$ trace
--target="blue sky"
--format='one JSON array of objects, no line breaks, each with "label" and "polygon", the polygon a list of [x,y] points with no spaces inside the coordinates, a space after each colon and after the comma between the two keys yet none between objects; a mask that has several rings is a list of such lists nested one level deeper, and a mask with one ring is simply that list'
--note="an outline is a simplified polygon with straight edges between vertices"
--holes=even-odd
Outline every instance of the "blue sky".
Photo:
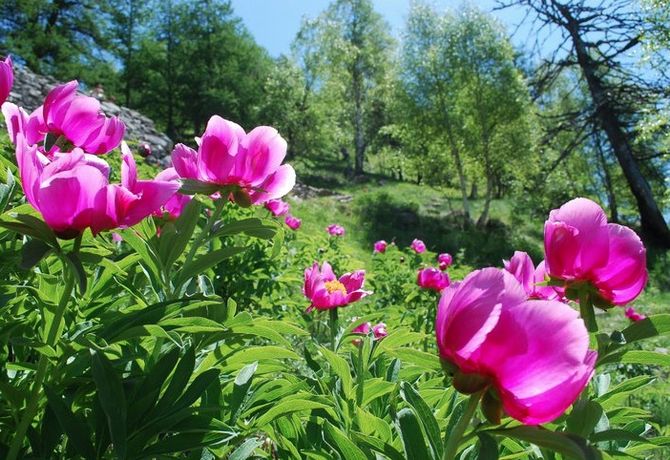
[{"label": "blue sky", "polygon": [[[304,16],[313,18],[326,8],[331,0],[232,0],[232,5],[236,15],[241,18],[258,43],[267,49],[272,56],[278,56],[282,53],[288,53],[290,45],[298,30]],[[404,26],[405,19],[409,11],[411,0],[373,0],[375,8],[385,19],[390,25],[394,36],[398,37]],[[510,34],[522,20],[525,12],[520,8],[511,8],[503,11],[498,11],[491,13],[496,17],[506,26]],[[530,28],[526,26],[519,30],[513,38],[515,46],[524,48],[531,32]],[[439,10],[456,8],[464,2],[461,0],[432,0]],[[495,5],[494,0],[480,0],[470,2],[485,11],[491,11]],[[552,37],[551,44],[555,45],[557,37]]]}]

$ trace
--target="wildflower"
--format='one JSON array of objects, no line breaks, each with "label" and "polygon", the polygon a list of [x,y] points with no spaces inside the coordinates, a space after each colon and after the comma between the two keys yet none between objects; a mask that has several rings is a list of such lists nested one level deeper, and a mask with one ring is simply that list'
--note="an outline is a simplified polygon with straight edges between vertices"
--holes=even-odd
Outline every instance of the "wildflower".
[{"label": "wildflower", "polygon": [[313,309],[324,310],[348,305],[361,299],[366,296],[373,292],[363,290],[365,278],[365,270],[358,270],[351,273],[347,273],[337,278],[328,262],[323,262],[321,269],[316,261],[311,268],[305,269],[305,278],[303,292],[306,297],[312,301],[308,311]]},{"label": "wildflower", "polygon": [[290,229],[294,230],[294,231],[299,229],[301,225],[302,220],[298,218],[291,215],[287,215],[285,218],[285,223]]},{"label": "wildflower", "polygon": [[284,201],[280,199],[274,199],[266,202],[265,204],[265,208],[272,213],[273,216],[279,216],[287,214],[289,211],[289,204]]},{"label": "wildflower", "polygon": [[421,288],[434,290],[439,292],[450,285],[450,279],[446,272],[443,272],[433,267],[428,267],[417,271],[417,283]]},{"label": "wildflower", "polygon": [[422,253],[426,251],[426,247],[423,241],[418,239],[414,239],[411,244],[410,247],[418,254]]},{"label": "wildflower", "polygon": [[437,256],[438,265],[440,270],[444,271],[453,263],[453,259],[451,255],[448,253],[442,253]]},{"label": "wildflower", "polygon": [[537,285],[545,282],[546,275],[545,262],[543,261],[535,268],[531,259],[527,253],[519,251],[515,251],[514,255],[509,261],[503,260],[505,270],[512,274],[523,287],[529,298],[551,300],[564,300],[563,288],[558,287]]},{"label": "wildflower", "polygon": [[545,224],[544,237],[546,269],[552,278],[564,281],[568,289],[575,284],[584,283],[595,292],[599,299],[598,305],[623,305],[632,301],[641,293],[647,281],[648,275],[646,267],[646,251],[640,239],[634,231],[624,226],[608,223],[604,211],[594,202],[584,198],[577,198],[552,211]]},{"label": "wildflower", "polygon": [[379,240],[374,243],[374,248],[373,252],[376,253],[383,253],[385,252],[388,245],[388,243],[384,240]]},{"label": "wildflower", "polygon": [[494,268],[486,268],[471,273],[462,282],[443,291],[436,318],[436,337],[440,356],[445,366],[454,370],[454,388],[465,393],[485,392],[483,400],[496,401],[507,414],[525,424],[534,425],[552,421],[560,416],[578,397],[592,376],[597,353],[589,349],[589,336],[583,321],[575,310],[561,302],[542,300],[528,300],[522,285],[508,272]]},{"label": "wildflower", "polygon": [[12,61],[10,56],[7,56],[5,60],[0,62],[0,105],[2,105],[8,97],[11,91],[13,84],[14,75],[13,74],[13,66]]},{"label": "wildflower", "polygon": [[345,228],[337,224],[331,224],[327,226],[326,231],[332,236],[343,236],[345,233]]},{"label": "wildflower", "polygon": [[287,143],[274,128],[263,126],[258,127],[247,133],[238,125],[215,115],[209,121],[196,151],[182,144],[177,144],[172,154],[173,165],[181,178],[230,189],[231,195],[239,203],[261,204],[273,199],[280,198],[289,192],[295,184],[295,170],[289,165],[281,165],[286,155]]},{"label": "wildflower", "polygon": [[625,316],[630,320],[633,322],[641,321],[647,318],[644,314],[642,314],[638,313],[634,308],[630,307],[629,307],[625,309]]}]

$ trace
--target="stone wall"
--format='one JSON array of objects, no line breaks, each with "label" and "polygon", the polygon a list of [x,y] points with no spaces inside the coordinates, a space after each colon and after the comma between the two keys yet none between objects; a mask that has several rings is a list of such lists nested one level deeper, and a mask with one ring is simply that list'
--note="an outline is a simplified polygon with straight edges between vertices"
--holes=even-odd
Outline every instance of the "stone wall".
[{"label": "stone wall", "polygon": [[[148,143],[151,148],[153,157],[160,162],[171,153],[173,144],[169,137],[157,130],[152,120],[134,110],[120,106],[110,101],[102,100],[101,104],[103,112],[108,116],[119,116],[126,126],[126,140],[141,143]],[[51,77],[36,74],[23,67],[14,65],[14,85],[9,100],[30,112],[42,104],[48,92],[59,82]]]}]

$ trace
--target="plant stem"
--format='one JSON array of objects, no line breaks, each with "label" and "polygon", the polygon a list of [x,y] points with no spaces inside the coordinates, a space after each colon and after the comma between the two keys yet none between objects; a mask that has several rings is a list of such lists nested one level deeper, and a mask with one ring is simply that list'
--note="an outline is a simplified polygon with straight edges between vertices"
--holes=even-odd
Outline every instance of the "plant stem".
[{"label": "plant stem", "polygon": [[329,309],[330,328],[331,342],[332,350],[336,352],[336,339],[338,328],[338,314],[337,307]]},{"label": "plant stem", "polygon": [[444,449],[443,460],[453,460],[455,459],[464,434],[478,406],[480,400],[485,390],[470,395],[465,411],[451,433],[446,433],[446,441]]},{"label": "plant stem", "polygon": [[[27,404],[6,458],[8,460],[15,460],[23,444],[24,439],[28,429],[32,422],[37,412],[42,388],[47,371],[48,365],[48,359],[45,354],[40,354],[34,381],[33,386],[27,400]],[[74,276],[66,271],[66,264],[63,264],[63,273],[65,285],[60,301],[57,307],[53,318],[48,327],[46,344],[50,347],[54,347],[59,338],[58,334],[64,314],[66,308],[74,287]]]},{"label": "plant stem", "polygon": [[593,306],[590,295],[586,288],[579,288],[579,300],[580,312],[581,316],[585,323],[586,327],[589,332],[598,332],[598,327]]},{"label": "plant stem", "polygon": [[356,364],[357,370],[357,379],[356,400],[357,406],[361,406],[362,404],[364,393],[363,394],[365,377],[364,376],[363,361],[363,356],[364,340],[367,340],[367,336],[366,338],[362,339],[360,344],[358,344],[358,359]]}]

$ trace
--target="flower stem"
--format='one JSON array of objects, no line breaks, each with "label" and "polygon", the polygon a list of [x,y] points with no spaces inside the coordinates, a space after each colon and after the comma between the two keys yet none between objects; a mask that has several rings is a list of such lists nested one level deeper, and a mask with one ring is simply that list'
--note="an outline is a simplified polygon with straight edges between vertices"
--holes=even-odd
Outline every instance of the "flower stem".
[{"label": "flower stem", "polygon": [[581,316],[585,323],[586,327],[589,332],[597,332],[598,328],[593,305],[591,301],[591,296],[586,288],[579,288],[579,300],[580,312]]},{"label": "flower stem", "polygon": [[457,424],[454,427],[451,433],[445,433],[446,441],[444,449],[443,460],[453,460],[455,459],[464,434],[471,420],[475,413],[484,390],[471,395],[469,399],[465,410]]},{"label": "flower stem", "polygon": [[336,339],[338,328],[338,314],[337,307],[329,309],[330,328],[331,342],[332,350],[336,352]]},{"label": "flower stem", "polygon": [[[37,412],[42,388],[47,371],[48,365],[48,359],[45,354],[40,354],[36,372],[32,388],[27,400],[27,404],[6,458],[8,460],[15,460],[23,444],[24,439],[28,429],[32,422]],[[48,327],[46,344],[50,347],[54,347],[59,338],[58,334],[64,314],[66,308],[74,287],[74,276],[67,272],[64,263],[63,273],[65,285],[60,301],[55,311],[54,317]]]}]

